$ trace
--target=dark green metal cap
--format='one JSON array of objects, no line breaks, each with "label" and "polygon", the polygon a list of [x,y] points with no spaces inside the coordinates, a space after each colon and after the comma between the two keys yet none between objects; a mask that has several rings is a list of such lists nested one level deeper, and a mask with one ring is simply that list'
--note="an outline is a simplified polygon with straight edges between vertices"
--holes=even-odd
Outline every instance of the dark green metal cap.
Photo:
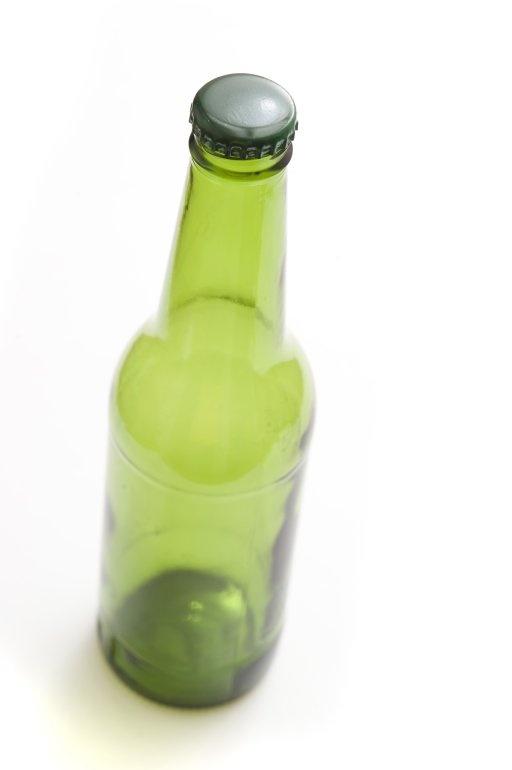
[{"label": "dark green metal cap", "polygon": [[281,154],[290,144],[298,127],[295,104],[289,93],[275,82],[257,75],[236,73],[225,75],[209,81],[197,92],[191,105],[190,118],[193,133],[199,145],[210,153],[232,159],[257,159]]}]

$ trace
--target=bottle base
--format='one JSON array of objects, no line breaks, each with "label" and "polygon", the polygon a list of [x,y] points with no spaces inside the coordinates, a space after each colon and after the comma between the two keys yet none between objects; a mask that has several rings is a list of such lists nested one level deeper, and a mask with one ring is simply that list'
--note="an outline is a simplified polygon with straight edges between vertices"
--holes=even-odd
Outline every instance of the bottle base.
[{"label": "bottle base", "polygon": [[251,690],[264,676],[272,661],[280,636],[274,634],[270,640],[255,649],[251,643],[252,621],[243,593],[236,585],[217,576],[185,570],[164,573],[151,580],[130,595],[116,614],[112,625],[100,618],[98,622],[98,635],[105,658],[120,678],[139,694],[163,704],[188,708],[210,707],[236,699]]}]

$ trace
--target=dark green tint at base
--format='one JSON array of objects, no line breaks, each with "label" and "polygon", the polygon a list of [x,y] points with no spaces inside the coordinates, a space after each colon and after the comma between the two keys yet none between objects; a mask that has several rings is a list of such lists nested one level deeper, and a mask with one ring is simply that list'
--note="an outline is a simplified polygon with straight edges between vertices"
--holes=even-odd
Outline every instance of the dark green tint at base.
[{"label": "dark green tint at base", "polygon": [[270,665],[279,637],[270,639],[249,657],[243,657],[243,649],[255,648],[253,617],[243,591],[231,582],[205,573],[181,570],[161,574],[132,593],[119,610],[116,620],[116,633],[99,625],[99,636],[107,659],[124,680],[140,693],[158,701],[179,706],[213,706],[241,696],[260,680]]}]

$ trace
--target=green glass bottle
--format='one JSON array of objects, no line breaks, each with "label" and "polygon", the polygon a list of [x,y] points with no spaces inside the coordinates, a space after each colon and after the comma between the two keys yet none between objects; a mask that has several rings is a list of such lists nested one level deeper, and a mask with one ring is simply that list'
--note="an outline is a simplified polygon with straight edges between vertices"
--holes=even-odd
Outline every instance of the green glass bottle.
[{"label": "green glass bottle", "polygon": [[196,94],[191,109],[190,168],[169,267],[158,313],[136,334],[119,362],[112,389],[99,635],[105,655],[119,675],[136,690],[158,701],[181,706],[206,706],[230,700],[251,689],[268,667],[282,627],[285,595],[297,515],[298,495],[312,423],[314,385],[302,350],[283,326],[283,285],[285,250],[285,183],[296,124],[295,104],[287,92],[274,82],[254,75],[232,74],[210,81]]}]

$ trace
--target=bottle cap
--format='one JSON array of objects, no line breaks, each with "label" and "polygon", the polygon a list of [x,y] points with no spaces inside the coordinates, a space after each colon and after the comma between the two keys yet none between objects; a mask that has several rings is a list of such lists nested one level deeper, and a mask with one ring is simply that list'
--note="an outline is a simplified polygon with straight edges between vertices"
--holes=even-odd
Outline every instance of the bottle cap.
[{"label": "bottle cap", "polygon": [[275,82],[257,75],[237,73],[222,76],[208,82],[197,92],[192,103],[189,120],[192,124],[192,130],[198,144],[210,153],[232,159],[258,159],[281,154],[291,142],[298,127],[295,104],[289,93]]}]

